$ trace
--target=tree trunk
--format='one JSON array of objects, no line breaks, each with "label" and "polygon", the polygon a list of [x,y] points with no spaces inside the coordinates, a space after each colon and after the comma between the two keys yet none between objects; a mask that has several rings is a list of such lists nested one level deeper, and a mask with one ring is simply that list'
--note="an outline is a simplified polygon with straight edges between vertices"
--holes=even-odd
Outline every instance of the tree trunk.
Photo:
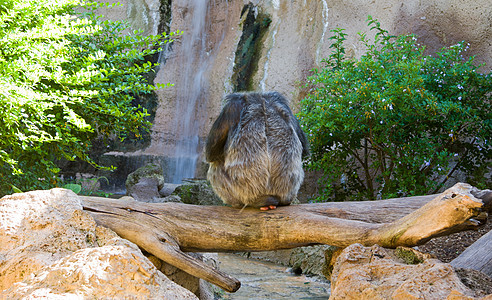
[{"label": "tree trunk", "polygon": [[129,200],[112,200],[104,198],[83,197],[83,208],[89,212],[99,224],[110,228],[123,237],[133,242],[162,260],[195,276],[213,283],[230,292],[237,290],[240,285],[238,281],[221,272],[216,270],[186,254],[182,251],[203,252],[253,251],[284,249],[317,244],[326,244],[342,247],[355,243],[360,243],[367,246],[377,244],[384,247],[411,246],[422,244],[434,237],[445,235],[464,230],[476,228],[480,223],[472,218],[485,219],[487,214],[481,212],[484,205],[481,200],[472,196],[477,190],[466,184],[458,184],[440,195],[365,202],[326,203],[294,205],[264,212],[251,208],[240,210],[222,206],[200,206],[175,203],[146,203]]}]

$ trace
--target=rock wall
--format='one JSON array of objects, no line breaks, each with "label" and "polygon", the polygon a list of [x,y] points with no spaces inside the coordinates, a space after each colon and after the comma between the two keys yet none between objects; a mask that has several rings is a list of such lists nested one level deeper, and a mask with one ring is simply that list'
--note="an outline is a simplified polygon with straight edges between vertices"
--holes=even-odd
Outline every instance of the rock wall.
[{"label": "rock wall", "polygon": [[[150,146],[133,153],[117,153],[112,155],[153,155],[168,157],[176,155],[175,145],[188,134],[196,135],[196,143],[191,146],[199,162],[203,160],[202,154],[203,142],[212,123],[220,111],[224,94],[240,89],[263,91],[272,90],[279,91],[291,99],[294,111],[298,109],[296,104],[306,93],[298,86],[330,51],[330,30],[338,27],[345,28],[348,35],[346,42],[347,54],[358,58],[365,50],[357,40],[357,32],[368,30],[366,19],[369,14],[379,20],[382,27],[392,34],[416,33],[427,47],[429,53],[464,40],[470,43],[469,55],[476,55],[476,62],[489,64],[483,70],[489,70],[492,63],[492,2],[488,0],[467,1],[453,0],[448,1],[432,0],[426,1],[376,0],[372,1],[350,0],[308,0],[296,1],[220,0],[208,1],[199,39],[191,42],[201,44],[201,51],[189,50],[186,41],[193,32],[192,26],[194,15],[190,0],[125,0],[122,7],[111,12],[111,18],[129,20],[133,27],[149,33],[167,29],[184,31],[183,35],[161,56],[162,65],[156,74],[155,83],[175,83],[174,87],[157,91],[159,101],[155,117]],[[188,76],[200,81],[197,102],[180,106],[177,102],[187,100],[180,98],[184,91],[191,89]],[[184,108],[190,108],[189,117],[195,125],[187,132],[181,132],[181,119],[185,118]],[[197,163],[195,175],[204,176],[204,167]]]}]

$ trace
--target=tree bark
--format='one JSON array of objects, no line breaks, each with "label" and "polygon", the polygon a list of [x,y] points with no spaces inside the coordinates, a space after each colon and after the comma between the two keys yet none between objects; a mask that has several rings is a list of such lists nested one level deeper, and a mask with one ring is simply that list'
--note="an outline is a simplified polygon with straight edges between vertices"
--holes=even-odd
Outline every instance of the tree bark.
[{"label": "tree bark", "polygon": [[[456,268],[469,268],[480,271],[492,277],[492,231],[489,231],[469,247],[449,264]],[[485,208],[488,210],[489,214],[492,209],[492,193],[489,191],[482,191],[475,193],[475,196],[483,200]]]},{"label": "tree bark", "polygon": [[492,277],[492,231],[490,231],[484,235],[474,243],[470,246],[462,253],[450,263],[453,267],[458,268],[468,268],[480,271],[489,276]]},{"label": "tree bark", "polygon": [[439,195],[365,202],[328,203],[293,205],[265,212],[250,208],[241,210],[220,206],[200,206],[175,203],[145,203],[132,200],[112,200],[105,198],[83,197],[82,201],[85,210],[93,216],[98,224],[108,227],[124,238],[128,239],[164,261],[193,275],[213,283],[230,292],[237,290],[240,285],[239,281],[198,261],[184,252],[188,251],[195,252],[259,251],[291,248],[316,244],[326,244],[342,247],[355,243],[360,243],[367,246],[377,244],[384,247],[411,246],[423,244],[431,238],[477,227],[486,216],[482,209],[484,205],[481,200],[472,195],[477,190],[466,184],[458,184]]}]

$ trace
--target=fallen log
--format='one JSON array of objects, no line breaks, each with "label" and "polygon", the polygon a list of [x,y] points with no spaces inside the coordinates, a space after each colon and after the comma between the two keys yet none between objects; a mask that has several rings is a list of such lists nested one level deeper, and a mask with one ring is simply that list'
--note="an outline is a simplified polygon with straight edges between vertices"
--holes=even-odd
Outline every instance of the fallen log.
[{"label": "fallen log", "polygon": [[[492,231],[489,231],[469,247],[449,264],[456,268],[467,268],[480,271],[489,276],[492,277],[492,251],[489,250],[492,249]],[[482,191],[475,194],[476,197],[481,198],[489,213],[492,209],[492,193],[483,191]]]},{"label": "fallen log", "polygon": [[[236,291],[240,285],[239,281],[189,256],[184,252],[260,251],[282,249],[318,244],[326,244],[343,247],[357,242],[366,246],[377,244],[384,247],[413,246],[422,244],[432,238],[474,228],[480,225],[486,218],[486,213],[482,211],[484,205],[482,201],[474,196],[478,190],[467,184],[456,184],[455,186],[436,196],[402,200],[395,199],[370,202],[356,202],[307,204],[287,206],[264,212],[251,208],[240,210],[222,206],[200,206],[176,203],[147,203],[130,200],[113,200],[105,198],[83,197],[83,208],[93,216],[97,223],[110,228],[122,237],[131,241],[162,260],[195,276],[206,280],[230,292]],[[374,222],[374,215],[385,216],[384,223],[372,223],[360,221],[362,219]],[[350,220],[346,217],[354,217],[359,220]],[[387,221],[389,215],[395,219]]]},{"label": "fallen log", "polygon": [[464,251],[456,258],[452,261],[450,263],[453,267],[458,268],[465,268],[478,270],[492,278],[492,231],[489,231]]},{"label": "fallen log", "polygon": [[[492,250],[492,231],[490,231],[484,235],[470,246],[451,262],[449,263],[456,268],[467,268],[476,270],[488,275],[488,276],[492,277]],[[475,194],[476,197],[481,198],[489,214],[492,209],[492,193],[484,191],[482,191]]]}]

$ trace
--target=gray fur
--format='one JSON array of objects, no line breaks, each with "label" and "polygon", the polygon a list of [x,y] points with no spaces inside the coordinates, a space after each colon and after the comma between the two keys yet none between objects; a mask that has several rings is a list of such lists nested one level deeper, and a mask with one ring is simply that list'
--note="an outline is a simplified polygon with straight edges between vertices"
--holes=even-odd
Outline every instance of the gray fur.
[{"label": "gray fur", "polygon": [[268,93],[237,93],[226,96],[225,105],[221,114],[214,124],[207,140],[206,151],[206,156],[210,164],[208,176],[214,190],[224,202],[236,208],[241,208],[245,206],[258,207],[273,205],[289,205],[296,196],[304,177],[304,172],[302,166],[302,156],[308,154],[306,138],[283,96],[275,92]]}]

